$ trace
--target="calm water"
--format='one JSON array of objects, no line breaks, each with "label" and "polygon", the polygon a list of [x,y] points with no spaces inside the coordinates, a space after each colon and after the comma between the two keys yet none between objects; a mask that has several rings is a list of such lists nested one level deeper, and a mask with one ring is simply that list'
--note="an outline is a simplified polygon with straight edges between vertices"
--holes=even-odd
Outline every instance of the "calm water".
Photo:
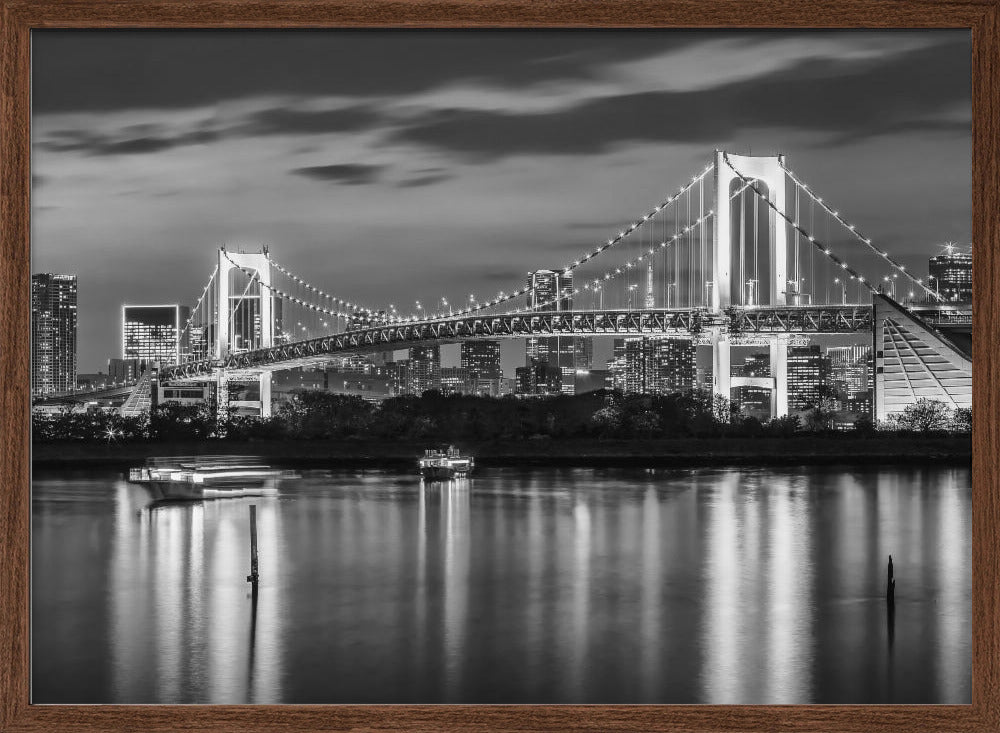
[{"label": "calm water", "polygon": [[[970,472],[966,469],[821,468],[782,470],[483,470],[472,481],[422,486],[418,478],[386,472],[307,472],[274,498],[237,499],[145,509],[146,495],[111,472],[36,473],[33,497],[33,702],[162,703],[508,702],[820,703],[968,703],[970,699]],[[250,502],[258,505],[261,586],[255,606],[247,584]],[[892,553],[897,581],[895,618],[888,618],[884,595],[887,556]]]}]

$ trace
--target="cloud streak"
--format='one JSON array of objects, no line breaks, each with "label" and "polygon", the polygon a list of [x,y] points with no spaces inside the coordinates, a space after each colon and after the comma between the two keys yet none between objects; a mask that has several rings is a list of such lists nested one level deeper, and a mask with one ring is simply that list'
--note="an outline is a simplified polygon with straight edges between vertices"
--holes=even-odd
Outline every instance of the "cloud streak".
[{"label": "cloud streak", "polygon": [[377,165],[355,164],[329,164],[331,165],[312,166],[293,169],[290,173],[315,180],[331,183],[354,186],[359,185],[369,185],[375,183],[384,167]]},{"label": "cloud streak", "polygon": [[467,109],[437,109],[428,111],[388,134],[392,142],[429,146],[474,160],[493,160],[512,155],[582,155],[603,153],[627,143],[643,142],[711,144],[731,139],[751,129],[769,128],[825,132],[827,144],[837,145],[863,138],[917,130],[951,133],[967,129],[971,113],[967,108],[961,120],[933,118],[969,100],[969,84],[955,84],[956,79],[968,79],[970,70],[964,42],[949,41],[884,59],[842,62],[835,59],[809,59],[783,72],[696,91],[639,93],[595,98],[566,109],[543,113],[525,114]]}]

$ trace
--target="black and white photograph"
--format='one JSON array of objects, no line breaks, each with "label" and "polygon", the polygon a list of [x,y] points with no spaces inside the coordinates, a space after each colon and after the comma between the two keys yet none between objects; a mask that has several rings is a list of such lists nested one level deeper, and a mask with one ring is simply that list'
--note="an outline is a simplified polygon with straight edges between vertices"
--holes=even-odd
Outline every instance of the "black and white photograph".
[{"label": "black and white photograph", "polygon": [[970,704],[972,700],[972,102],[970,30],[210,30],[38,29],[31,31],[31,704]]}]

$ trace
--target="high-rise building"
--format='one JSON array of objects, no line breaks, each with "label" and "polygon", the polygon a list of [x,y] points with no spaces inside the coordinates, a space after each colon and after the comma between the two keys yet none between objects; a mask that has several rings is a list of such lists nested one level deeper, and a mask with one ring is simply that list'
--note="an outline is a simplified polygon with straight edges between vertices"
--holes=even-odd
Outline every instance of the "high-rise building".
[{"label": "high-rise building", "polygon": [[870,411],[872,381],[871,377],[872,361],[871,347],[867,345],[853,345],[840,347],[828,347],[827,354],[830,364],[830,384],[837,392],[845,410],[861,414],[865,414]]},{"label": "high-rise building", "polygon": [[695,385],[696,355],[693,339],[653,337],[646,340],[646,391],[652,394],[667,394],[690,391]]},{"label": "high-rise building", "polygon": [[561,390],[562,371],[548,362],[532,358],[527,366],[515,369],[515,394],[523,396],[536,396],[560,394]]},{"label": "high-rise building", "polygon": [[468,370],[462,367],[442,367],[440,370],[440,390],[444,395],[459,394],[468,394],[474,391]]},{"label": "high-rise building", "polygon": [[419,395],[428,390],[440,388],[440,347],[436,346],[410,347],[408,354],[408,393]]},{"label": "high-rise building", "polygon": [[409,364],[408,360],[386,362],[385,366],[390,392],[394,397],[408,393],[409,385]]},{"label": "high-rise building", "polygon": [[625,338],[624,343],[624,392],[631,394],[642,394],[647,392],[647,352],[645,339],[640,337],[634,338]]},{"label": "high-rise building", "polygon": [[802,411],[815,404],[820,394],[820,387],[828,384],[829,376],[829,358],[822,353],[819,345],[814,344],[806,346],[788,348],[787,359],[788,407],[790,412]]},{"label": "high-rise building", "polygon": [[164,364],[175,364],[181,362],[181,355],[187,351],[186,333],[184,329],[190,310],[185,306],[175,305],[127,305],[122,305],[122,359],[138,359],[141,364],[147,364],[155,361]]},{"label": "high-rise building", "polygon": [[469,386],[469,391],[480,396],[490,396],[495,397],[500,395],[503,376],[501,362],[501,349],[498,341],[488,340],[463,341],[460,348],[460,367],[466,370]]},{"label": "high-rise building", "polygon": [[615,338],[613,342],[612,358],[608,361],[608,374],[606,385],[608,389],[616,390],[622,392],[626,392],[626,362],[625,355],[626,347],[624,338]]},{"label": "high-rise building", "polygon": [[499,341],[487,340],[462,341],[460,348],[460,366],[466,369],[470,378],[488,380],[498,380],[502,377],[501,362],[501,350]]},{"label": "high-rise building", "polygon": [[[588,368],[590,360],[590,344],[584,344],[584,339],[572,336],[533,336],[526,339],[526,356],[529,361],[533,358],[541,361],[545,361],[561,370],[562,390],[564,394],[574,394],[575,373],[578,368]],[[569,272],[560,272],[549,270],[538,270],[529,275],[527,285],[530,289],[528,296],[528,307],[535,311],[560,311],[573,310],[573,274]]]},{"label": "high-rise building", "polygon": [[972,302],[972,254],[950,251],[944,254],[929,258],[929,286],[947,301]]},{"label": "high-rise building", "polygon": [[77,275],[41,273],[32,276],[31,325],[32,395],[41,395],[75,389],[77,379]]},{"label": "high-rise building", "polygon": [[612,386],[632,394],[667,394],[691,390],[694,386],[696,363],[694,342],[690,339],[667,337],[634,337],[615,341],[613,360],[609,364],[612,375]]},{"label": "high-rise building", "polygon": [[141,375],[141,365],[139,359],[132,359],[110,358],[108,362],[108,371],[109,379],[113,382],[125,383],[136,381]]}]

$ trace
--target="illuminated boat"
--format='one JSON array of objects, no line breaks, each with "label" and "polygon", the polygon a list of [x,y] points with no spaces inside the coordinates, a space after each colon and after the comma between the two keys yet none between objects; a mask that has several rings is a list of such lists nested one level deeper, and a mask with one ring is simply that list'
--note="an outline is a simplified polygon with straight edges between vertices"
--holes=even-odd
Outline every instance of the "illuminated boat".
[{"label": "illuminated boat", "polygon": [[294,477],[294,473],[272,468],[253,457],[219,456],[148,458],[145,466],[129,469],[129,481],[145,486],[149,491],[154,501],[183,501],[224,498],[271,496],[278,494],[278,483],[281,479]]},{"label": "illuminated boat", "polygon": [[418,461],[421,474],[426,480],[445,480],[464,477],[471,473],[474,467],[474,458],[467,456],[462,456],[456,447],[450,446],[446,451],[428,449]]}]

